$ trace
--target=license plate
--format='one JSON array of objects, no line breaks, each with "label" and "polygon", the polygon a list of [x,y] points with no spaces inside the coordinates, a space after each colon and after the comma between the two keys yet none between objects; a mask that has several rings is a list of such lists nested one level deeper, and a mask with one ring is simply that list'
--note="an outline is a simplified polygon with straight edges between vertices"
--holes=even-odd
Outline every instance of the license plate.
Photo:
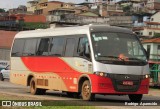
[{"label": "license plate", "polygon": [[123,85],[127,85],[132,86],[133,85],[133,81],[123,81]]}]

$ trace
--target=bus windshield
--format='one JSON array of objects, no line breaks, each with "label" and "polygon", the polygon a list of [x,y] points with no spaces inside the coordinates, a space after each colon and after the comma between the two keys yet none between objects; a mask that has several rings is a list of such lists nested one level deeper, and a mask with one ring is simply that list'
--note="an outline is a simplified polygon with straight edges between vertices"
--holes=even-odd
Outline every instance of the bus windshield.
[{"label": "bus windshield", "polygon": [[143,65],[147,64],[147,60],[146,55],[142,46],[136,36],[132,34],[120,33],[102,32],[97,32],[95,33],[91,33],[91,37],[94,51],[95,60],[100,62],[114,64],[120,64],[137,65]]}]

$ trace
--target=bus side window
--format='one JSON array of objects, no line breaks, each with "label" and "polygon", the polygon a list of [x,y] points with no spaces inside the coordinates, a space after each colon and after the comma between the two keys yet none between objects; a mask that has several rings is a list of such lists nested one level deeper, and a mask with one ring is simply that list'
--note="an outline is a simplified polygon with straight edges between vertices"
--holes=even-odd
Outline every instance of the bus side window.
[{"label": "bus side window", "polygon": [[64,38],[62,37],[55,37],[54,39],[53,37],[51,42],[49,54],[51,56],[62,56],[63,55],[64,47]]},{"label": "bus side window", "polygon": [[65,56],[68,57],[73,57],[75,46],[75,39],[73,38],[67,38],[66,47],[65,52]]},{"label": "bus side window", "polygon": [[23,56],[34,56],[35,54],[36,49],[37,39],[26,39],[26,40],[23,52]]},{"label": "bus side window", "polygon": [[88,58],[90,58],[89,49],[89,45],[88,38],[86,37],[81,37],[79,40],[79,42],[77,52],[79,55],[80,56]]},{"label": "bus side window", "polygon": [[24,39],[16,39],[14,42],[11,55],[14,57],[18,57],[22,56],[23,49],[25,41]]},{"label": "bus side window", "polygon": [[44,56],[48,55],[48,51],[49,43],[50,39],[48,38],[44,38],[40,39],[40,41],[38,45],[38,50],[36,51],[36,55],[39,56]]}]

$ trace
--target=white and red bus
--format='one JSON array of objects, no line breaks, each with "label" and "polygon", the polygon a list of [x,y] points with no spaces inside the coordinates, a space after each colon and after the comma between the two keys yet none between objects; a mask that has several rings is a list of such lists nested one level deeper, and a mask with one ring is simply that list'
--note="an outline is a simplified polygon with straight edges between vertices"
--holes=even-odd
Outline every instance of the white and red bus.
[{"label": "white and red bus", "polygon": [[78,96],[81,94],[83,100],[91,100],[95,98],[95,94],[101,94],[105,95],[109,94],[120,95],[129,95],[129,99],[132,101],[141,101],[143,94],[147,94],[149,89],[149,67],[147,62],[146,53],[143,48],[137,36],[131,31],[123,28],[117,27],[99,25],[87,25],[89,26],[70,27],[28,31],[18,33],[15,37],[14,40],[11,53],[11,74],[10,81],[13,83],[30,86],[30,90],[32,94],[44,94],[48,90],[59,90],[65,92],[70,96]]}]

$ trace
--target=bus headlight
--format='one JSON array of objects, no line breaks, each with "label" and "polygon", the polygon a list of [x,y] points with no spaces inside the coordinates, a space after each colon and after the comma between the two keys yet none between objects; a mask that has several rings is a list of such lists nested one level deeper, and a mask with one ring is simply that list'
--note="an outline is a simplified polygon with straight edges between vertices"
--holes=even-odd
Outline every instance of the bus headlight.
[{"label": "bus headlight", "polygon": [[143,74],[143,79],[151,78],[150,77],[150,75],[148,74],[144,75]]},{"label": "bus headlight", "polygon": [[106,77],[109,75],[107,73],[103,72],[95,72],[93,73],[99,76]]}]

